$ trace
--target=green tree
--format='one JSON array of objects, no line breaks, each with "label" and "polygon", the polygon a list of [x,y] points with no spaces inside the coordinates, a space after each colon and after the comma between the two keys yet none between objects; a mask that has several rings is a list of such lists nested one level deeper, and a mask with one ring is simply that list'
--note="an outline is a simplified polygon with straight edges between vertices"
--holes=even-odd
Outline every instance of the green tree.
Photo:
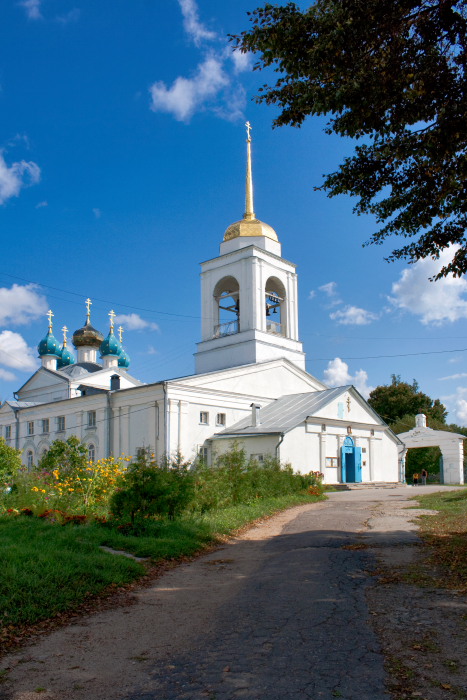
[{"label": "green tree", "polygon": [[351,157],[345,159],[337,171],[326,176],[322,188],[331,196],[346,193],[360,198],[354,209],[358,214],[371,213],[382,226],[367,243],[380,244],[392,234],[411,240],[393,251],[388,260],[403,258],[411,262],[428,257],[438,257],[440,252],[452,244],[458,244],[451,261],[443,267],[437,278],[452,272],[456,277],[467,272],[467,241],[464,235],[467,223],[467,94],[466,55],[467,17],[466,0],[317,0],[304,12],[293,2],[278,7],[268,3],[250,13],[252,28],[233,38],[235,47],[258,54],[256,70],[272,66],[280,75],[275,85],[262,87],[256,100],[282,108],[273,125],[300,126],[308,115],[329,115],[326,132],[361,140]]},{"label": "green tree", "polygon": [[39,469],[51,472],[55,469],[60,469],[64,474],[69,473],[73,473],[85,469],[87,464],[87,447],[75,436],[70,436],[66,441],[58,440],[53,441],[49,449],[41,458],[39,462]]},{"label": "green tree", "polygon": [[[393,374],[391,378],[391,384],[378,386],[371,392],[368,401],[370,405],[391,427],[403,417],[414,416],[419,413],[423,413],[444,426],[447,413],[445,406],[437,399],[433,400],[427,395],[420,391],[416,380],[411,384],[401,381],[400,377]],[[409,425],[403,432],[414,427]]]},{"label": "green tree", "polygon": [[4,438],[0,437],[0,484],[4,486],[10,481],[11,481],[20,469],[22,465],[21,458],[21,451],[9,446],[6,442]]}]

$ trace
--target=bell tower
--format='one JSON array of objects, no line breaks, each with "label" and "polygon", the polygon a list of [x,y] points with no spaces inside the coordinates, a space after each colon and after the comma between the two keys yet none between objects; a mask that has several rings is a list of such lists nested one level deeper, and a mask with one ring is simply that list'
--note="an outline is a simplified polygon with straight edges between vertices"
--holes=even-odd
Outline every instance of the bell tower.
[{"label": "bell tower", "polygon": [[305,370],[305,355],[298,334],[297,281],[296,266],[281,257],[281,246],[274,228],[256,218],[253,203],[253,190],[251,144],[251,124],[247,122],[246,210],[243,219],[230,225],[227,229],[220,247],[220,256],[201,264],[202,323],[202,340],[195,355],[197,374],[236,366],[266,361],[284,357]]}]

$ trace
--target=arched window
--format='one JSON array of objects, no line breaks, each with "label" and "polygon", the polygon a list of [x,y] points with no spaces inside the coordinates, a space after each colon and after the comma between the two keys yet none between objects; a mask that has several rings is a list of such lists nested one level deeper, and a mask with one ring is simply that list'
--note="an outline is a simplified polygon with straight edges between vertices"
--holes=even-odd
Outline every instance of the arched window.
[{"label": "arched window", "polygon": [[265,292],[265,304],[266,326],[267,332],[285,336],[287,335],[286,300],[286,292],[283,284],[277,277],[271,277],[266,281]]},{"label": "arched window", "polygon": [[236,279],[231,275],[220,280],[217,284],[214,290],[214,296],[217,307],[217,311],[213,333],[213,337],[221,337],[239,332],[240,328],[240,294],[239,285]]},{"label": "arched window", "polygon": [[32,469],[34,465],[34,456],[32,450],[28,450],[27,453],[27,467],[28,469]]},{"label": "arched window", "polygon": [[94,460],[95,462],[95,445],[93,444],[89,444],[88,447],[88,460],[93,462]]}]

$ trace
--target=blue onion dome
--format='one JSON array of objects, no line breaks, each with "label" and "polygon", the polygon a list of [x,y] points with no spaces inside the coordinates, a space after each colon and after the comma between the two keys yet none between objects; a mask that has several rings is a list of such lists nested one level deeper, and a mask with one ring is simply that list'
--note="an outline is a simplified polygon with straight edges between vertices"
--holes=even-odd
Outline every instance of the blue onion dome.
[{"label": "blue onion dome", "polygon": [[122,349],[119,358],[118,363],[118,367],[122,368],[123,369],[127,369],[130,365],[130,358],[123,348]]},{"label": "blue onion dome", "polygon": [[112,330],[111,330],[108,335],[103,341],[100,346],[100,353],[101,357],[108,356],[120,356],[122,348],[120,343],[114,334]]},{"label": "blue onion dome", "polygon": [[85,346],[99,348],[104,339],[103,335],[91,325],[88,318],[85,325],[81,328],[75,331],[72,337],[73,344],[76,348]]},{"label": "blue onion dome", "polygon": [[61,351],[61,355],[57,363],[57,369],[62,369],[60,368],[66,367],[70,365],[75,364],[75,357],[67,347],[64,343]]},{"label": "blue onion dome", "polygon": [[40,357],[47,355],[51,355],[60,358],[61,356],[61,351],[60,344],[54,336],[51,330],[49,330],[46,336],[42,339],[38,345],[38,353]]}]

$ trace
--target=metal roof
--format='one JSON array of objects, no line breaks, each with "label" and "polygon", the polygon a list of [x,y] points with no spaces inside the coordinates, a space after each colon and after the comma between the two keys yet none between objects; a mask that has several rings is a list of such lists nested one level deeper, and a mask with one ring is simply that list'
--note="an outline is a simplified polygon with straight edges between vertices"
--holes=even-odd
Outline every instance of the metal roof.
[{"label": "metal roof", "polygon": [[217,435],[252,434],[282,433],[287,432],[303,422],[309,416],[313,415],[331,401],[350,388],[350,386],[343,386],[322,391],[285,395],[265,406],[260,411],[261,424],[257,426],[251,426],[252,417],[248,416]]},{"label": "metal roof", "polygon": [[7,404],[13,408],[20,408],[18,409],[25,408],[40,405],[41,402],[33,402],[21,401],[13,400],[9,400],[5,402]]}]

